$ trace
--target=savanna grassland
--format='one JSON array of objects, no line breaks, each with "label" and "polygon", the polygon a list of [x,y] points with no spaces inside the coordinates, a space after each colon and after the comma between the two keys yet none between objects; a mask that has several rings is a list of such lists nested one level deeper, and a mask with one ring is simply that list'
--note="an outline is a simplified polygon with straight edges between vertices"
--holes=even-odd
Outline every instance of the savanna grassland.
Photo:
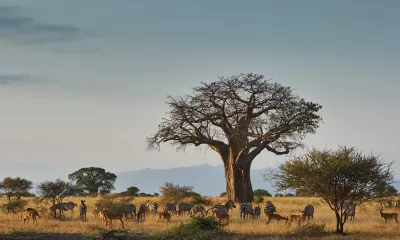
[{"label": "savanna grassland", "polygon": [[[385,225],[376,206],[368,205],[364,209],[358,208],[353,222],[346,223],[344,236],[331,233],[335,230],[335,217],[328,205],[317,198],[286,197],[276,198],[271,197],[264,200],[271,200],[277,208],[279,214],[286,216],[292,214],[299,214],[299,210],[304,208],[307,203],[315,206],[315,213],[313,222],[306,223],[311,227],[299,227],[294,222],[290,227],[283,222],[278,223],[274,220],[267,226],[264,212],[259,220],[244,220],[239,218],[240,213],[238,207],[232,211],[230,224],[222,229],[227,233],[222,239],[319,239],[327,240],[340,239],[400,239],[400,225],[391,220]],[[4,212],[0,213],[1,219],[0,223],[1,239],[100,239],[99,234],[103,233],[108,230],[103,223],[95,218],[92,212],[95,204],[99,199],[92,197],[79,198],[65,198],[64,202],[69,201],[77,202],[78,206],[71,212],[65,212],[65,219],[61,221],[48,218],[48,212],[42,214],[37,225],[22,222],[21,213],[8,215]],[[133,234],[130,239],[146,239],[158,232],[166,231],[189,221],[189,216],[172,216],[170,224],[163,221],[158,222],[156,216],[147,213],[145,221],[139,223],[131,219],[125,221],[125,230]],[[79,205],[80,199],[85,199],[88,207],[87,222],[79,221]],[[131,202],[138,205],[149,199],[160,203],[160,198],[144,197],[137,197]],[[121,225],[119,221],[113,220],[113,229],[120,229]],[[213,198],[214,203],[222,203],[226,199],[220,198]],[[39,207],[30,201],[27,207]],[[394,210],[388,208],[385,212],[393,212]],[[324,225],[326,230],[317,229]],[[5,203],[6,199],[2,198],[0,203]]]}]

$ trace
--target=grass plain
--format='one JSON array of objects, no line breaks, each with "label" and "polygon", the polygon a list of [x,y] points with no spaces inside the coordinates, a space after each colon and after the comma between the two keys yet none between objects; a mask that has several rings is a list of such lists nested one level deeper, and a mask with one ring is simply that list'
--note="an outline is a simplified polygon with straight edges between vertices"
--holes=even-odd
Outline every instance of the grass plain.
[{"label": "grass plain", "polygon": [[[370,204],[364,209],[357,208],[355,219],[345,224],[345,234],[341,235],[333,234],[335,227],[335,217],[333,212],[326,203],[317,198],[284,197],[270,198],[264,200],[271,200],[277,208],[279,214],[286,216],[292,214],[296,214],[308,204],[314,205],[315,213],[313,222],[308,224],[325,225],[325,233],[305,233],[294,222],[290,227],[283,222],[278,223],[274,220],[267,226],[264,212],[259,220],[244,220],[239,217],[239,208],[232,210],[230,224],[223,229],[229,233],[230,239],[270,239],[274,240],[287,239],[319,239],[323,240],[356,239],[364,240],[375,239],[400,239],[400,225],[393,221],[389,221],[386,225],[377,208]],[[20,213],[8,215],[4,212],[0,213],[0,239],[94,239],[99,233],[108,229],[104,224],[95,218],[92,212],[95,204],[99,199],[94,197],[65,198],[64,202],[72,201],[78,204],[74,211],[65,213],[65,219],[61,221],[48,218],[45,213],[38,219],[38,224],[26,223],[22,221]],[[138,236],[148,236],[156,232],[166,231],[189,221],[189,216],[172,216],[170,224],[163,221],[157,221],[157,217],[146,213],[146,220],[139,223],[131,219],[125,221],[125,230],[134,233]],[[79,221],[79,204],[81,199],[85,200],[88,207],[87,222]],[[160,198],[138,197],[131,202],[137,205],[149,200],[159,202]],[[121,229],[120,221],[113,221],[113,229]],[[213,198],[214,203],[222,203],[226,199],[220,198]],[[40,233],[46,233],[50,236],[35,237]],[[27,207],[38,207],[30,201]],[[2,197],[0,204],[6,203],[6,199]],[[393,209],[387,209],[386,212],[393,212]],[[20,238],[12,238],[12,236],[20,236]]]}]

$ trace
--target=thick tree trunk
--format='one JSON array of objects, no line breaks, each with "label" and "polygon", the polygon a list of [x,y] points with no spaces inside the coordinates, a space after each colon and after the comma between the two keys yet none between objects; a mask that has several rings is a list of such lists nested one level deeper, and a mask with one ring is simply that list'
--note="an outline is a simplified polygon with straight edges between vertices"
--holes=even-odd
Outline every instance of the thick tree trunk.
[{"label": "thick tree trunk", "polygon": [[340,216],[339,212],[335,212],[336,218],[336,233],[338,233],[342,234],[344,231],[344,223],[346,223],[342,221],[342,217]]},{"label": "thick tree trunk", "polygon": [[227,194],[229,199],[240,202],[240,203],[245,202],[253,202],[253,191],[251,182],[250,177],[250,170],[251,164],[248,164],[242,168],[237,164],[235,162],[233,159],[229,159],[225,165],[226,189]]}]

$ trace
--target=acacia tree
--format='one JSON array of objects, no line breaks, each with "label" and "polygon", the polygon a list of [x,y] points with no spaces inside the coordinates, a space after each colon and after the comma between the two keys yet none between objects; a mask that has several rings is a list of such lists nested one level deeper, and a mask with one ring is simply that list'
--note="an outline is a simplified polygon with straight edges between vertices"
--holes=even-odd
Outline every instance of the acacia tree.
[{"label": "acacia tree", "polygon": [[32,182],[23,178],[17,177],[15,178],[7,177],[3,179],[3,180],[0,184],[0,189],[2,189],[7,197],[10,204],[12,198],[10,197],[15,196],[18,201],[22,196],[28,196],[30,195],[29,190],[32,189]]},{"label": "acacia tree", "polygon": [[97,193],[100,187],[104,191],[109,192],[114,189],[114,184],[117,177],[114,173],[106,172],[105,169],[96,167],[89,167],[87,168],[82,168],[68,175],[68,178],[71,180],[76,181],[76,186],[81,189],[89,191],[89,193]]},{"label": "acacia tree", "polygon": [[315,132],[322,118],[317,114],[322,107],[318,104],[306,101],[293,93],[290,87],[284,86],[270,80],[265,80],[263,75],[250,74],[242,74],[226,78],[222,77],[218,81],[210,83],[201,83],[200,87],[194,88],[192,95],[174,97],[168,96],[168,104],[170,108],[167,118],[163,119],[155,134],[147,138],[148,149],[159,149],[161,143],[168,142],[180,149],[184,149],[188,146],[207,146],[219,154],[224,165],[228,198],[242,202],[248,202],[253,200],[253,193],[250,178],[250,170],[253,160],[264,150],[280,155],[287,154],[292,150],[302,145],[301,141],[307,134]]},{"label": "acacia tree", "polygon": [[379,199],[387,195],[379,190],[384,186],[388,186],[393,180],[393,174],[390,169],[391,165],[383,162],[379,157],[371,155],[367,156],[358,151],[354,148],[339,147],[337,151],[327,150],[318,150],[314,149],[302,156],[291,159],[280,165],[277,171],[264,174],[265,180],[274,180],[277,190],[296,190],[300,189],[304,193],[313,194],[323,198],[334,212],[337,220],[336,229],[336,233],[343,233],[345,224],[347,220],[346,210],[351,206],[344,204],[347,200],[355,205],[359,205],[369,201]]}]

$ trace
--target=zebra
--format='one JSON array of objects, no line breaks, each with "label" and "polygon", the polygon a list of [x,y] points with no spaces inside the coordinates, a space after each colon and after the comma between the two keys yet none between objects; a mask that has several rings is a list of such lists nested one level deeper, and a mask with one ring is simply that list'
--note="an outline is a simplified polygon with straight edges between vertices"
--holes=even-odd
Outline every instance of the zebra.
[{"label": "zebra", "polygon": [[146,210],[147,209],[145,204],[141,204],[139,207],[139,209],[136,215],[137,217],[137,222],[142,221],[140,220],[145,220],[145,216]]},{"label": "zebra", "polygon": [[185,213],[186,211],[189,215],[191,209],[193,206],[193,204],[189,203],[181,202],[177,204],[177,212],[179,216]]},{"label": "zebra", "polygon": [[133,220],[136,216],[136,206],[133,204],[124,204],[122,205],[117,205],[116,210],[123,213],[125,215],[125,219],[128,219],[128,215],[130,215]]},{"label": "zebra", "polygon": [[343,210],[344,208],[344,214],[346,218],[349,217],[350,217],[350,220],[354,220],[356,207],[352,202],[348,201],[344,201],[342,207]]},{"label": "zebra", "polygon": [[170,212],[172,214],[177,214],[177,204],[173,203],[166,203],[164,207],[164,212]]},{"label": "zebra", "polygon": [[267,201],[265,206],[264,208],[264,212],[267,216],[275,213],[276,211],[277,213],[276,208],[272,203],[271,201]]},{"label": "zebra", "polygon": [[193,206],[189,213],[190,216],[194,216],[198,213],[202,213],[201,214],[203,217],[205,213],[205,207],[202,205],[197,205]]},{"label": "zebra", "polygon": [[260,206],[256,206],[253,211],[254,211],[254,214],[255,218],[260,218],[261,212],[261,207]]},{"label": "zebra", "polygon": [[397,200],[395,203],[395,208],[400,209],[400,200]]},{"label": "zebra", "polygon": [[87,207],[85,203],[85,200],[81,200],[80,211],[80,218],[82,221],[86,221],[86,217]]},{"label": "zebra", "polygon": [[240,206],[240,218],[241,218],[245,219],[247,215],[248,218],[251,214],[254,219],[254,215],[252,203],[240,203],[239,208]]},{"label": "zebra", "polygon": [[64,211],[68,211],[71,210],[73,212],[74,207],[78,205],[77,204],[73,202],[71,202],[61,203],[63,202],[55,204],[49,209],[53,212],[56,212],[54,211],[59,210],[60,214],[60,219],[63,214]]},{"label": "zebra", "polygon": [[149,209],[150,213],[155,214],[157,214],[158,208],[158,203],[154,202],[150,201],[152,200],[147,200],[146,203],[146,207]]},{"label": "zebra", "polygon": [[236,206],[232,200],[228,200],[225,204],[225,205],[220,204],[216,205],[213,206],[206,211],[206,215],[208,215],[208,211],[211,209],[214,217],[214,213],[218,212],[221,213],[225,213],[227,214],[232,208],[236,208]]},{"label": "zebra", "polygon": [[305,219],[306,219],[306,218],[310,220],[311,219],[313,219],[314,211],[314,207],[310,204],[306,206],[303,211],[299,211],[302,212],[302,218]]}]

